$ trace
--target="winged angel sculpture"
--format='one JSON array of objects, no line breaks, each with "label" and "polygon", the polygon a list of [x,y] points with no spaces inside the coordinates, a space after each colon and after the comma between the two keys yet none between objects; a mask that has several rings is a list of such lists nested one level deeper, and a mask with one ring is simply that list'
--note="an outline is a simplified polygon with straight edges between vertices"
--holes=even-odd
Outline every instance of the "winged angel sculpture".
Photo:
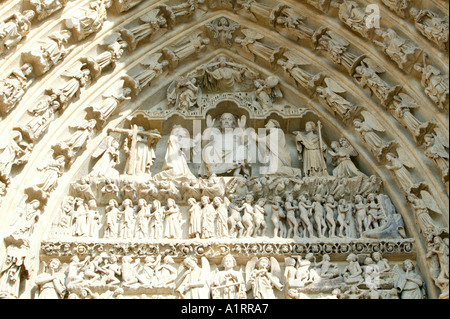
[{"label": "winged angel sculpture", "polygon": [[339,114],[344,120],[348,120],[351,116],[354,111],[355,111],[356,107],[353,103],[347,100],[340,95],[347,92],[342,86],[332,79],[327,77],[324,80],[326,87],[320,86],[316,90],[320,97],[322,98],[335,114]]},{"label": "winged angel sculpture", "polygon": [[414,162],[407,152],[402,148],[398,148],[397,151],[398,156],[392,153],[388,153],[386,156],[386,160],[391,164],[387,164],[386,167],[393,172],[396,176],[398,181],[402,188],[406,191],[410,191],[412,187],[415,187],[417,183],[416,182],[407,169],[408,168],[415,168]]},{"label": "winged angel sculpture", "polygon": [[386,71],[371,60],[367,58],[362,61],[360,65],[355,68],[354,76],[358,83],[361,87],[365,88],[366,86],[370,88],[372,94],[374,94],[381,102],[383,106],[387,106],[394,96],[398,93],[401,88],[401,85],[392,86],[382,79],[379,75]]},{"label": "winged angel sculpture", "polygon": [[381,158],[391,150],[395,146],[395,142],[391,141],[386,143],[376,132],[384,132],[386,131],[382,124],[378,120],[373,114],[367,111],[362,111],[361,114],[363,116],[363,120],[359,119],[355,119],[353,122],[355,129],[360,135],[365,144],[370,148],[373,154],[379,158]]},{"label": "winged angel sculpture", "polygon": [[111,6],[112,2],[111,0],[98,0],[90,2],[88,8],[81,8],[74,12],[73,16],[66,19],[65,22],[67,27],[73,29],[78,41],[82,40],[91,34],[99,31],[102,27],[107,18],[107,9]]},{"label": "winged angel sculpture", "polygon": [[423,236],[428,239],[432,238],[435,236],[439,236],[443,233],[448,233],[448,229],[443,228],[435,222],[435,220],[431,217],[430,212],[442,216],[442,212],[437,205],[432,195],[423,189],[420,193],[420,197],[417,195],[410,193],[407,197],[408,202],[410,202],[414,210],[415,218],[417,224]]},{"label": "winged angel sculpture", "polygon": [[188,112],[193,110],[198,103],[198,101],[201,96],[201,88],[197,85],[197,81],[195,77],[191,78],[185,77],[180,77],[171,83],[167,91],[167,99],[170,105],[174,105],[177,110],[184,111]]},{"label": "winged angel sculpture", "polygon": [[268,258],[264,257],[259,258],[255,257],[246,264],[246,286],[247,290],[253,289],[253,295],[255,299],[275,299],[274,288],[275,288],[281,291],[283,289],[281,268],[277,260],[273,257]]},{"label": "winged angel sculpture", "polygon": [[120,147],[119,142],[112,137],[108,135],[101,143],[92,156],[92,158],[98,159],[98,160],[92,169],[90,175],[95,177],[106,176],[114,178],[119,176],[119,172],[114,168],[119,162],[119,149]]},{"label": "winged angel sculpture", "polygon": [[264,35],[253,30],[249,29],[244,29],[241,31],[245,36],[245,38],[236,38],[235,41],[237,43],[242,47],[240,51],[245,55],[250,56],[251,60],[255,60],[257,56],[268,62],[272,63],[277,60],[279,56],[287,50],[282,47],[272,47],[257,40],[264,40]]},{"label": "winged angel sculpture", "polygon": [[[424,140],[424,144],[426,148],[425,155],[429,158],[434,161],[437,166],[441,171],[443,181],[448,184],[449,178],[449,156],[448,152],[449,144],[449,137],[444,133],[442,129],[436,127],[435,134],[429,134],[425,135]],[[448,185],[447,187],[447,193],[448,191]]]},{"label": "winged angel sculpture", "polygon": [[146,13],[139,17],[139,20],[143,23],[131,29],[122,29],[120,32],[129,45],[131,50],[136,50],[137,44],[145,39],[151,37],[155,33],[161,29],[165,29],[174,21],[175,17],[168,7],[163,5],[158,8]]},{"label": "winged angel sculpture", "polygon": [[163,73],[165,67],[169,65],[169,62],[166,60],[159,61],[162,56],[162,53],[155,53],[145,58],[140,64],[146,68],[136,76],[135,76],[131,82],[132,86],[138,91],[142,90],[151,83],[151,81]]},{"label": "winged angel sculpture", "polygon": [[358,176],[366,176],[355,165],[350,158],[358,156],[358,153],[346,138],[342,138],[338,141],[333,141],[331,144],[331,150],[328,150],[328,152],[332,157],[332,162],[335,167],[332,173],[332,175],[338,178],[350,178]]},{"label": "winged angel sculpture", "polygon": [[201,267],[199,266],[196,258],[192,257],[187,257],[183,262],[181,267],[180,267],[178,279],[176,282],[176,292],[180,295],[182,299],[209,299],[210,295],[210,283],[211,271],[209,262],[206,257],[201,257]]},{"label": "winged angel sculpture", "polygon": [[233,33],[240,28],[240,24],[232,20],[228,20],[225,16],[220,18],[212,21],[206,24],[206,26],[210,31],[213,35],[216,45],[224,44],[230,47],[232,46]]}]

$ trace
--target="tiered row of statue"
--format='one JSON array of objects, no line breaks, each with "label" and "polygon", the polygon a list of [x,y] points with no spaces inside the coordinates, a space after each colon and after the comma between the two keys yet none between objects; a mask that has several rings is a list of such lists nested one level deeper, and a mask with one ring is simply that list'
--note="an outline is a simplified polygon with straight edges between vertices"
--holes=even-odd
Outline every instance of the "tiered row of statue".
[{"label": "tiered row of statue", "polygon": [[62,299],[158,298],[169,297],[187,299],[273,299],[277,298],[304,299],[424,299],[425,289],[423,278],[415,271],[415,264],[408,259],[394,265],[390,264],[380,253],[375,252],[371,255],[361,255],[349,254],[344,262],[337,263],[332,261],[330,255],[324,254],[319,262],[311,252],[303,257],[299,255],[280,259],[282,264],[274,257],[254,257],[245,262],[238,263],[236,258],[229,254],[211,265],[206,257],[197,258],[190,256],[176,262],[169,256],[151,256],[143,257],[117,256],[106,253],[102,253],[93,257],[86,257],[82,260],[76,256],[72,257],[69,263],[62,264],[58,258],[50,259],[36,279],[38,298]]},{"label": "tiered row of statue", "polygon": [[327,238],[406,238],[402,217],[396,211],[388,196],[378,193],[381,184],[375,177],[350,179],[321,178],[301,179],[277,177],[262,177],[246,178],[239,176],[229,178],[227,183],[223,177],[213,177],[209,179],[200,179],[195,183],[190,182],[178,183],[167,181],[159,182],[149,178],[143,182],[117,181],[107,179],[100,182],[96,179],[82,178],[79,182],[72,184],[72,193],[77,196],[68,196],[62,204],[60,213],[53,227],[53,236],[143,240],[180,239],[224,239],[269,237],[274,238],[316,239]]}]

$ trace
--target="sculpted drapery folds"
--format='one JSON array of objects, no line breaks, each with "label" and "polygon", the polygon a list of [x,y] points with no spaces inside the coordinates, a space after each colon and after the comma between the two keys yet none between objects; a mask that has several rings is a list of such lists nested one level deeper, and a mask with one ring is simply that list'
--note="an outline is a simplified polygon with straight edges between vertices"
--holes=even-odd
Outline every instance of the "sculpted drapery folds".
[{"label": "sculpted drapery folds", "polygon": [[313,122],[307,122],[305,126],[305,132],[296,132],[297,146],[299,156],[303,161],[303,173],[307,176],[327,176],[328,174],[324,156],[327,146],[324,142],[321,134],[321,126],[320,121],[318,126]]},{"label": "sculpted drapery folds", "polygon": [[28,63],[24,63],[21,67],[22,68],[14,70],[6,79],[0,81],[0,114],[4,115],[11,111],[15,106],[21,99],[26,92],[32,81],[32,73],[34,69],[32,65]]},{"label": "sculpted drapery folds", "polygon": [[1,22],[0,23],[0,54],[6,52],[16,46],[24,37],[28,35],[31,29],[31,22],[36,15],[34,11],[30,10],[25,10],[23,13],[19,12],[14,13],[11,17]]}]

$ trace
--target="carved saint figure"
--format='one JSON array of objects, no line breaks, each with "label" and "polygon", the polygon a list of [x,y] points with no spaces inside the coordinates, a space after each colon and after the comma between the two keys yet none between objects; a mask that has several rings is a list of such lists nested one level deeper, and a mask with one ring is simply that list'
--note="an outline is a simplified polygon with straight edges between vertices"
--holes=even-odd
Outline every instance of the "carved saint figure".
[{"label": "carved saint figure", "polygon": [[335,167],[333,170],[332,175],[338,178],[350,178],[358,176],[365,176],[355,165],[352,161],[350,157],[355,157],[359,155],[356,151],[345,138],[341,138],[338,143],[336,140],[331,143],[331,150],[328,150],[328,152],[332,157],[332,162]]},{"label": "carved saint figure", "polygon": [[138,18],[142,23],[139,25],[130,29],[125,28],[120,31],[125,40],[127,41],[131,49],[131,50],[135,50],[138,44],[145,39],[150,37],[156,32],[161,29],[168,27],[168,22],[164,14],[161,14],[161,9],[154,9]]},{"label": "carved saint figure", "polygon": [[425,92],[434,103],[440,108],[444,110],[446,107],[448,110],[449,100],[449,76],[443,73],[436,67],[432,65],[426,63],[427,54],[424,54],[424,59],[423,64],[415,64],[414,69],[422,74],[421,83],[424,88],[425,88]]},{"label": "carved saint figure", "polygon": [[403,93],[399,93],[399,94],[395,96],[392,104],[391,111],[396,118],[400,122],[414,135],[415,141],[421,143],[424,134],[431,133],[437,125],[431,121],[423,122],[419,121],[412,113],[413,110],[419,108],[419,106],[415,100],[408,95]]},{"label": "carved saint figure", "polygon": [[156,158],[155,153],[156,145],[161,136],[157,130],[146,131],[142,126],[132,125],[131,129],[111,129],[110,131],[123,134],[127,134],[128,136],[125,141],[124,148],[128,156],[125,171],[127,175],[144,175],[151,174],[150,170]]},{"label": "carved saint figure", "polygon": [[31,21],[36,15],[34,11],[30,10],[26,10],[22,13],[18,12],[15,13],[9,18],[0,23],[0,55],[15,46],[30,32],[31,26]]},{"label": "carved saint figure", "polygon": [[448,16],[441,17],[437,14],[430,10],[423,10],[416,8],[411,8],[409,12],[414,19],[415,25],[419,32],[430,40],[436,43],[440,48],[445,50],[448,46],[449,38],[449,21]]},{"label": "carved saint figure", "polygon": [[196,78],[190,78],[181,77],[174,81],[168,89],[167,94],[167,98],[170,105],[174,105],[176,109],[181,111],[188,112],[194,110],[198,99],[200,90],[197,84]]},{"label": "carved saint figure", "polygon": [[131,199],[127,199],[122,202],[123,207],[123,211],[120,212],[121,221],[120,222],[120,237],[124,239],[129,239],[133,237],[133,234],[135,222],[135,210],[132,203]]},{"label": "carved saint figure", "polygon": [[392,29],[385,29],[387,30],[381,29],[376,29],[375,34],[383,39],[380,41],[374,40],[374,43],[380,46],[387,55],[402,69],[407,69],[414,63],[421,51],[418,47],[415,46],[412,42],[401,37]]},{"label": "carved saint figure", "polygon": [[98,123],[98,127],[102,127],[108,118],[127,101],[131,100],[131,95],[132,91],[129,87],[124,87],[117,92],[113,94],[102,95],[103,101],[101,106],[90,106],[86,108],[87,118],[90,119],[95,119]]},{"label": "carved saint figure", "polygon": [[150,238],[155,239],[162,239],[164,235],[164,222],[165,210],[162,206],[161,202],[160,201],[155,199],[153,202],[153,213],[151,214],[150,223]]},{"label": "carved saint figure", "polygon": [[217,174],[215,175],[230,173],[236,175],[243,171],[246,173],[246,153],[247,149],[245,144],[247,135],[245,131],[246,121],[245,115],[238,122],[238,127],[236,127],[236,120],[233,114],[229,113],[224,113],[220,118],[219,128],[214,127],[215,120],[208,116],[207,121],[207,128],[203,134],[203,140],[207,143],[202,152],[204,162],[201,167],[201,175],[208,175]]},{"label": "carved saint figure", "polygon": [[42,173],[38,183],[33,186],[26,189],[25,192],[33,199],[35,194],[39,199],[47,199],[51,193],[57,186],[58,182],[58,178],[63,174],[63,170],[65,166],[65,160],[64,156],[59,156],[53,160],[43,168],[37,168],[44,173]]},{"label": "carved saint figure", "polygon": [[255,257],[247,263],[246,270],[246,284],[247,290],[252,289],[253,295],[255,299],[276,299],[274,292],[274,288],[281,291],[284,287],[281,283],[281,271],[278,263],[274,257],[269,258],[265,257],[259,258]]},{"label": "carved saint figure", "polygon": [[255,99],[253,103],[253,107],[257,110],[261,111],[265,111],[269,110],[273,108],[273,104],[277,98],[283,97],[281,90],[277,87],[279,83],[279,78],[275,76],[269,76],[266,80],[258,79],[254,81],[254,85],[256,89],[255,94]]},{"label": "carved saint figure", "polygon": [[360,135],[362,139],[368,146],[371,150],[374,155],[380,158],[390,150],[395,143],[393,142],[385,142],[375,131],[381,132],[385,132],[385,128],[381,124],[370,112],[363,111],[364,120],[359,119],[355,119],[353,122],[355,129]]},{"label": "carved saint figure", "polygon": [[320,85],[324,77],[324,73],[319,73],[314,75],[309,73],[300,67],[307,64],[307,63],[296,60],[300,60],[290,57],[285,54],[286,59],[279,59],[277,62],[288,75],[295,80],[296,83],[305,89],[309,91],[314,91],[318,85]]},{"label": "carved saint figure", "polygon": [[110,136],[107,136],[101,143],[92,156],[92,158],[99,158],[93,167],[89,175],[94,177],[105,176],[114,177],[118,177],[119,173],[113,168],[119,163],[119,144],[117,140]]},{"label": "carved saint figure", "polygon": [[89,3],[88,8],[81,8],[75,12],[73,16],[69,18],[67,18],[65,22],[67,27],[73,29],[78,41],[79,41],[87,37],[91,34],[99,31],[102,27],[107,18],[107,9],[111,6],[112,2],[111,0],[94,0]]},{"label": "carved saint figure", "polygon": [[111,66],[113,69],[122,56],[127,45],[124,41],[118,40],[108,45],[107,44],[107,49],[95,57],[84,57],[80,59],[81,62],[86,64],[86,68],[88,68],[91,72],[91,76],[95,79],[101,76],[102,71],[106,68]]},{"label": "carved saint figure", "polygon": [[183,269],[179,276],[176,292],[180,295],[182,299],[209,299],[210,295],[210,274],[211,276],[210,266],[208,260],[204,257],[201,258],[202,263],[202,267],[198,266],[198,261],[193,257],[188,257],[182,262]]},{"label": "carved saint figure", "polygon": [[267,62],[271,63],[276,62],[278,58],[286,49],[282,47],[274,47],[257,40],[262,40],[265,36],[253,30],[249,29],[244,29],[240,31],[246,36],[243,38],[239,37],[235,39],[235,42],[240,45],[243,51],[249,55],[255,60],[257,56],[258,57]]},{"label": "carved saint figure", "polygon": [[442,141],[444,138],[438,134],[427,134],[424,138],[424,144],[426,148],[425,153],[426,156],[435,162],[437,166],[441,171],[443,178],[443,182],[448,182],[449,176],[449,155],[445,148],[449,144]]},{"label": "carved saint figure", "polygon": [[352,1],[345,0],[340,4],[339,9],[339,19],[347,25],[353,30],[361,35],[365,38],[369,38],[371,29],[367,27],[368,14],[362,9],[360,7],[356,2]]},{"label": "carved saint figure", "polygon": [[162,51],[169,61],[172,68],[176,67],[179,62],[190,57],[190,56],[200,52],[205,49],[208,44],[210,43],[210,39],[205,37],[204,39],[201,35],[201,31],[196,33],[188,36],[188,41],[183,41],[185,42],[174,49],[167,48],[163,48]]},{"label": "carved saint figure", "polygon": [[235,269],[237,265],[235,258],[229,254],[222,258],[221,266],[223,267],[223,270],[219,270],[216,274],[211,286],[212,290],[212,299],[246,299],[246,295],[245,282],[241,271]]},{"label": "carved saint figure", "polygon": [[89,121],[85,121],[78,125],[70,126],[70,128],[76,130],[69,138],[63,141],[52,146],[56,156],[60,154],[65,156],[69,163],[73,159],[77,152],[78,152],[90,142],[93,131],[96,124],[96,120],[91,120]]},{"label": "carved saint figure", "polygon": [[137,239],[147,239],[149,234],[149,219],[151,216],[151,205],[149,206],[145,200],[146,199],[139,199],[138,204],[138,211],[136,217],[136,223],[135,227],[134,236]]},{"label": "carved saint figure", "polygon": [[6,258],[0,269],[0,298],[18,298],[21,284],[24,280],[29,278],[29,273],[31,269],[31,265],[29,263],[29,247],[23,244],[18,246],[11,244],[6,247]]},{"label": "carved saint figure", "polygon": [[38,275],[36,279],[36,284],[39,288],[39,299],[63,299],[66,291],[65,283],[66,279],[64,274],[58,272],[60,269],[61,264],[59,259],[55,258],[50,260],[46,271]]},{"label": "carved saint figure", "polygon": [[32,80],[32,73],[34,69],[32,65],[28,63],[25,63],[18,69],[13,70],[9,76],[5,79],[0,81],[0,114],[2,115],[6,114],[11,111],[22,98],[25,94],[26,91],[31,84]]},{"label": "carved saint figure", "polygon": [[163,171],[154,176],[155,180],[167,180],[190,181],[195,181],[197,179],[192,173],[188,165],[192,148],[196,149],[200,144],[200,136],[195,140],[191,139],[189,131],[179,125],[174,125],[174,126],[170,134],[165,157],[165,161],[163,167]]},{"label": "carved saint figure", "polygon": [[217,216],[216,221],[216,234],[217,238],[225,238],[229,236],[228,227],[228,206],[226,201],[225,201],[220,197],[215,197],[213,201],[213,203],[215,207]]},{"label": "carved saint figure", "polygon": [[408,259],[404,261],[402,266],[403,272],[399,275],[397,280],[395,284],[396,289],[400,292],[400,299],[424,299],[423,285],[424,285],[422,277],[415,271],[415,266],[412,261]]},{"label": "carved saint figure", "polygon": [[439,236],[444,230],[439,226],[436,223],[430,215],[430,210],[429,206],[431,206],[427,201],[427,199],[421,198],[411,193],[407,197],[409,204],[410,202],[413,208],[416,221],[420,231],[425,238],[429,238],[435,236]]},{"label": "carved saint figure", "polygon": [[441,290],[440,299],[444,299],[448,298],[449,290],[449,237],[443,239],[439,236],[435,236],[432,243],[429,243],[427,257],[432,259],[435,255],[439,264],[439,269],[434,278],[436,286],[438,286]]},{"label": "carved saint figure", "polygon": [[408,9],[412,1],[413,0],[382,0],[383,3],[391,10],[401,17],[405,18],[407,13],[407,9]]},{"label": "carved saint figure", "polygon": [[315,122],[307,122],[305,126],[305,132],[293,132],[296,136],[298,154],[300,159],[303,159],[303,172],[307,177],[318,176],[328,176],[328,173],[326,165],[325,156],[327,147],[322,138],[321,128],[322,129],[320,121],[319,121],[317,130]]},{"label": "carved saint figure", "polygon": [[118,225],[119,217],[120,213],[119,206],[116,200],[112,199],[111,199],[108,204],[108,205],[105,210],[105,214],[106,218],[105,223],[104,237],[107,238],[117,238],[118,236],[118,230],[119,232]]},{"label": "carved saint figure", "polygon": [[189,227],[188,231],[190,238],[194,238],[199,239],[202,233],[202,209],[200,205],[194,198],[190,198],[189,200],[188,198],[188,203],[190,206],[188,213],[189,211]]},{"label": "carved saint figure", "polygon": [[412,168],[413,166],[407,161],[402,160],[402,157],[396,156],[392,153],[388,153],[386,156],[386,160],[391,164],[387,164],[386,167],[393,172],[396,176],[399,183],[404,190],[407,191],[416,184],[416,182],[407,169],[404,165],[408,165]]},{"label": "carved saint figure", "polygon": [[342,119],[347,120],[351,117],[353,112],[355,111],[356,107],[353,103],[348,101],[339,94],[347,92],[337,83],[333,80],[329,78],[325,78],[326,87],[319,86],[316,90],[322,98],[335,114],[338,114]]},{"label": "carved saint figure", "polygon": [[58,98],[56,94],[47,95],[46,93],[38,102],[37,105],[27,111],[33,116],[24,126],[19,126],[18,129],[31,140],[35,141],[46,132],[51,123],[55,117],[55,113],[60,110],[61,105],[58,101]]},{"label": "carved saint figure", "polygon": [[202,210],[202,238],[205,239],[214,238],[215,236],[215,224],[214,224],[216,216],[216,212],[213,206],[210,202],[210,200],[208,196],[204,196],[201,198]]},{"label": "carved saint figure", "polygon": [[388,83],[378,75],[385,72],[385,70],[378,66],[371,59],[366,58],[356,67],[353,75],[357,82],[362,88],[369,87],[371,91],[381,102],[386,107],[396,94],[402,88],[399,85],[393,86]]},{"label": "carved saint figure", "polygon": [[257,137],[258,148],[259,152],[259,159],[265,165],[260,169],[260,173],[269,175],[278,176],[301,177],[301,170],[296,168],[292,167],[292,160],[288,149],[286,146],[286,140],[285,135],[278,121],[270,119],[265,126],[265,134]]},{"label": "carved saint figure", "polygon": [[69,80],[62,88],[53,91],[58,97],[60,102],[63,107],[67,106],[69,102],[73,99],[80,93],[81,89],[89,85],[92,79],[91,71],[88,69],[82,69],[74,73],[66,73],[62,75],[67,78],[68,76]]},{"label": "carved saint figure", "polygon": [[164,237],[171,239],[181,239],[181,213],[179,208],[174,199],[169,198],[167,201],[167,205],[164,212],[165,216],[164,221]]},{"label": "carved saint figure", "polygon": [[169,61],[165,60],[159,62],[162,55],[161,53],[151,54],[146,60],[140,63],[146,68],[136,75],[133,79],[137,88],[141,91],[148,85],[152,82],[151,81],[163,73],[165,67],[169,66]]},{"label": "carved saint figure", "polygon": [[9,175],[11,171],[13,165],[21,165],[27,162],[27,160],[30,155],[34,145],[23,140],[22,135],[19,131],[13,130],[8,141],[7,139],[5,142],[6,143],[0,142],[0,180],[5,182],[9,181]]},{"label": "carved saint figure", "polygon": [[69,30],[63,30],[61,31],[56,31],[48,36],[48,40],[42,43],[28,51],[22,52],[22,59],[27,62],[33,65],[36,75],[41,75],[49,71],[53,66],[57,64],[64,59],[65,56],[69,53],[70,49],[66,47],[72,34]]}]

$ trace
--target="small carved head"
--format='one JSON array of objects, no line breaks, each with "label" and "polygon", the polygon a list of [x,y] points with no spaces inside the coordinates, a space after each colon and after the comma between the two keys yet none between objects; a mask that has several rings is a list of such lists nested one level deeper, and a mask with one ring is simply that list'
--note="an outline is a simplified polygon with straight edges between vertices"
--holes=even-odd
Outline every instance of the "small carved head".
[{"label": "small carved head", "polygon": [[415,266],[413,262],[409,259],[408,259],[403,262],[403,264],[402,268],[405,272],[408,271],[413,271],[415,268]]},{"label": "small carved head", "polygon": [[310,121],[308,121],[305,126],[306,133],[307,132],[315,132],[316,128],[316,124],[314,122]]},{"label": "small carved head", "polygon": [[261,257],[258,261],[257,263],[258,269],[268,269],[270,265],[270,262],[268,258],[266,257]]},{"label": "small carved head", "polygon": [[357,260],[357,256],[355,254],[351,253],[352,254],[349,254],[346,260],[348,262],[356,262]]},{"label": "small carved head", "polygon": [[223,257],[221,265],[226,269],[234,269],[232,268],[236,267],[237,263],[235,259],[232,255],[229,254]]},{"label": "small carved head", "polygon": [[197,260],[193,257],[188,257],[183,261],[183,265],[188,268],[193,269],[197,267],[198,265]]},{"label": "small carved head", "polygon": [[54,258],[50,260],[48,267],[53,270],[56,271],[60,268],[61,263],[59,259],[55,258]]},{"label": "small carved head", "polygon": [[233,114],[229,113],[223,113],[220,119],[220,127],[223,129],[227,129],[231,128],[234,129],[236,126],[236,120]]}]

